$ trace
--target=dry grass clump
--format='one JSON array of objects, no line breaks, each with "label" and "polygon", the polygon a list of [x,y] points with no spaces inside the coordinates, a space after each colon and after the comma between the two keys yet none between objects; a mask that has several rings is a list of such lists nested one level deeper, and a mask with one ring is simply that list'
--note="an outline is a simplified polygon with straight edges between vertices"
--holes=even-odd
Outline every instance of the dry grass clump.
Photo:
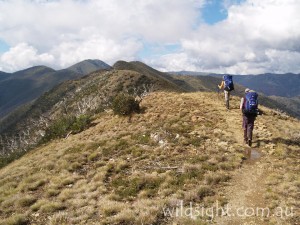
[{"label": "dry grass clump", "polygon": [[66,178],[61,181],[61,185],[66,186],[71,185],[75,183],[75,179],[72,177],[68,177]]},{"label": "dry grass clump", "polygon": [[63,202],[69,200],[67,199],[71,199],[74,195],[76,191],[77,190],[67,188],[65,189],[63,189],[57,197],[59,200]]},{"label": "dry grass clump", "polygon": [[28,207],[35,203],[37,200],[37,198],[33,196],[28,195],[24,195],[26,196],[23,196],[19,199],[18,200],[17,205],[20,207]]},{"label": "dry grass clump", "polygon": [[101,157],[101,155],[99,151],[96,151],[92,153],[88,156],[88,161],[90,162],[94,162],[100,159]]},{"label": "dry grass clump", "polygon": [[226,182],[229,181],[230,177],[230,176],[222,172],[218,172],[220,173],[207,173],[205,176],[205,182],[209,185],[214,185],[218,184],[222,182]]},{"label": "dry grass clump", "polygon": [[35,191],[47,183],[47,180],[45,179],[41,179],[43,180],[39,180],[27,186],[27,190],[31,191]]},{"label": "dry grass clump", "polygon": [[60,194],[58,193],[62,192],[58,189],[53,187],[51,187],[47,189],[45,193],[47,197],[54,197],[58,195]]},{"label": "dry grass clump", "polygon": [[136,175],[129,177],[125,178],[120,176],[116,176],[112,181],[111,184],[114,189],[115,189],[115,193],[120,196],[121,199],[130,199],[136,197],[143,189],[143,191],[147,191],[147,195],[150,197],[156,195],[161,183],[163,182],[163,178],[156,175],[152,175],[151,174],[144,176]]},{"label": "dry grass clump", "polygon": [[125,204],[121,202],[113,201],[106,199],[102,199],[100,205],[100,214],[101,214],[107,217],[110,217],[117,214],[123,210],[124,209],[126,209],[126,204]]},{"label": "dry grass clump", "polygon": [[267,178],[266,180],[266,184],[271,185],[275,185],[279,184],[282,180],[283,179],[282,175],[278,174],[270,174]]},{"label": "dry grass clump", "polygon": [[179,186],[189,182],[190,181],[196,181],[198,182],[202,180],[203,179],[204,171],[201,165],[199,164],[184,164],[182,168],[182,173],[178,174],[177,173],[178,183]]},{"label": "dry grass clump", "polygon": [[165,203],[165,201],[164,200],[156,199],[141,199],[136,201],[133,205],[133,206],[136,210],[135,211],[136,218],[135,220],[136,224],[159,224],[160,222],[161,217],[163,213],[163,207]]},{"label": "dry grass clump", "polygon": [[188,192],[186,191],[184,194],[184,202],[198,202],[204,199],[205,197],[214,195],[214,192],[210,186],[206,185],[202,185],[199,187],[197,187]]},{"label": "dry grass clump", "polygon": [[64,212],[59,212],[57,213],[56,213],[52,216],[51,217],[49,220],[48,225],[69,225],[70,223],[71,222],[68,214]]},{"label": "dry grass clump", "polygon": [[30,208],[33,212],[35,212],[39,210],[42,205],[47,203],[47,200],[45,199],[39,199],[38,201],[33,204]]},{"label": "dry grass clump", "polygon": [[100,221],[102,221],[99,214],[99,208],[98,210],[95,206],[89,205],[91,206],[87,206],[80,208],[74,208],[74,212],[71,214],[70,223],[71,224],[82,224],[80,223],[89,224],[96,223],[97,221],[98,225]]},{"label": "dry grass clump", "polygon": [[54,161],[50,161],[46,163],[43,167],[45,169],[50,171],[54,170],[56,165]]},{"label": "dry grass clump", "polygon": [[25,225],[29,224],[29,219],[26,215],[22,214],[15,214],[4,220],[0,220],[0,224],[3,225]]},{"label": "dry grass clump", "polygon": [[218,163],[218,165],[219,169],[224,170],[229,170],[227,171],[233,170],[237,167],[237,163],[231,162],[222,162]]},{"label": "dry grass clump", "polygon": [[23,181],[19,183],[19,187],[18,187],[21,192],[31,191],[35,191],[42,187],[43,186],[47,183],[47,179],[45,179],[45,175],[42,174],[42,173],[38,173],[34,175],[32,175],[24,179]]},{"label": "dry grass clump", "polygon": [[110,222],[113,224],[121,224],[132,225],[136,224],[136,213],[133,209],[125,208],[125,209],[121,211],[113,217],[108,220]]},{"label": "dry grass clump", "polygon": [[59,202],[45,202],[45,204],[44,204],[40,207],[40,211],[43,213],[51,213],[56,212],[61,210],[66,209],[66,207],[63,203]]},{"label": "dry grass clump", "polygon": [[83,208],[89,205],[92,205],[92,202],[93,200],[87,198],[85,194],[80,193],[80,194],[75,195],[70,199],[66,200],[66,204],[70,205],[69,206],[69,208]]},{"label": "dry grass clump", "polygon": [[212,171],[214,172],[218,170],[218,165],[215,164],[217,163],[211,162],[204,162],[201,164],[201,168],[206,171]]},{"label": "dry grass clump", "polygon": [[214,194],[214,192],[210,186],[202,185],[204,186],[199,186],[201,187],[197,188],[197,195],[200,200],[207,196],[210,196]]},{"label": "dry grass clump", "polygon": [[16,194],[18,195],[13,195],[7,198],[3,201],[2,201],[1,205],[1,209],[4,211],[6,211],[13,208],[15,204],[18,200],[21,195],[20,195]]}]

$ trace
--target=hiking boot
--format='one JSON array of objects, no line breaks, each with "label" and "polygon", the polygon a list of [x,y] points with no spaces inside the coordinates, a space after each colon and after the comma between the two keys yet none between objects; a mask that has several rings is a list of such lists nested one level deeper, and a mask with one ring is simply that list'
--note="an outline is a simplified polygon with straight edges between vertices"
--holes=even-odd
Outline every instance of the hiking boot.
[{"label": "hiking boot", "polygon": [[250,148],[252,144],[252,140],[249,139],[248,141],[248,145]]},{"label": "hiking boot", "polygon": [[228,111],[229,109],[229,103],[228,100],[225,104],[225,105]]}]

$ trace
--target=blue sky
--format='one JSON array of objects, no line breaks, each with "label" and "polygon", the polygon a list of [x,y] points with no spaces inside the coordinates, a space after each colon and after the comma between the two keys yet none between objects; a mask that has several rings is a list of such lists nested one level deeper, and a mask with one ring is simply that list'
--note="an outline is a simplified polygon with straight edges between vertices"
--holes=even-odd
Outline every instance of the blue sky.
[{"label": "blue sky", "polygon": [[2,53],[8,51],[10,46],[3,41],[4,40],[0,40],[0,53]]},{"label": "blue sky", "polygon": [[111,65],[120,60],[140,60],[159,70],[166,71],[186,70],[208,72],[240,74],[279,73],[285,73],[289,72],[300,73],[300,15],[300,1],[296,0],[150,0],[137,1],[133,0],[50,0],[46,1],[36,0],[16,0],[0,1],[0,71],[11,72],[37,65],[45,65],[57,69],[65,68],[80,61],[87,59],[100,59]]},{"label": "blue sky", "polygon": [[218,0],[212,0],[208,2],[207,2],[202,10],[202,15],[205,22],[209,24],[214,24],[223,20],[227,18],[227,11],[224,7],[224,3],[222,1]]}]

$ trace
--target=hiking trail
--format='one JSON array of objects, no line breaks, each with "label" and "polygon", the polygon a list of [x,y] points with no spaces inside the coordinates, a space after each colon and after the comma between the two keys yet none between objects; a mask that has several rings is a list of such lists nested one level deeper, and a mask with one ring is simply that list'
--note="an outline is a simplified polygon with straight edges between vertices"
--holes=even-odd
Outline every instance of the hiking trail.
[{"label": "hiking trail", "polygon": [[[264,217],[257,209],[266,207],[263,194],[266,188],[264,182],[267,172],[265,165],[261,162],[265,159],[260,155],[260,151],[257,147],[257,126],[263,125],[259,116],[255,123],[253,144],[251,150],[254,151],[252,154],[253,159],[248,156],[239,169],[235,171],[232,179],[228,182],[228,186],[221,188],[222,193],[228,201],[227,208],[224,215],[218,214],[214,221],[217,224],[223,225],[258,224],[269,224]],[[226,110],[223,105],[218,108],[223,111],[226,123],[228,128],[228,132],[231,132],[237,143],[243,146],[243,151],[245,152],[250,149],[249,147],[243,144],[242,116],[238,105],[233,105],[230,110]]]}]

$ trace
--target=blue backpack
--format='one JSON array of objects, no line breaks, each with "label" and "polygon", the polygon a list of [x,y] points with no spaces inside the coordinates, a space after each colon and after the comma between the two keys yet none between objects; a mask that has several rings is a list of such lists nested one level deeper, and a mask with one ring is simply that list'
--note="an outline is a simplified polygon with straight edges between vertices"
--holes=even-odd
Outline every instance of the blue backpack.
[{"label": "blue backpack", "polygon": [[230,91],[234,90],[234,86],[233,82],[232,75],[224,75],[224,81],[225,85],[224,86],[224,90],[229,91]]},{"label": "blue backpack", "polygon": [[255,92],[249,92],[245,94],[244,109],[244,114],[248,114],[257,115],[258,109],[258,94]]}]

